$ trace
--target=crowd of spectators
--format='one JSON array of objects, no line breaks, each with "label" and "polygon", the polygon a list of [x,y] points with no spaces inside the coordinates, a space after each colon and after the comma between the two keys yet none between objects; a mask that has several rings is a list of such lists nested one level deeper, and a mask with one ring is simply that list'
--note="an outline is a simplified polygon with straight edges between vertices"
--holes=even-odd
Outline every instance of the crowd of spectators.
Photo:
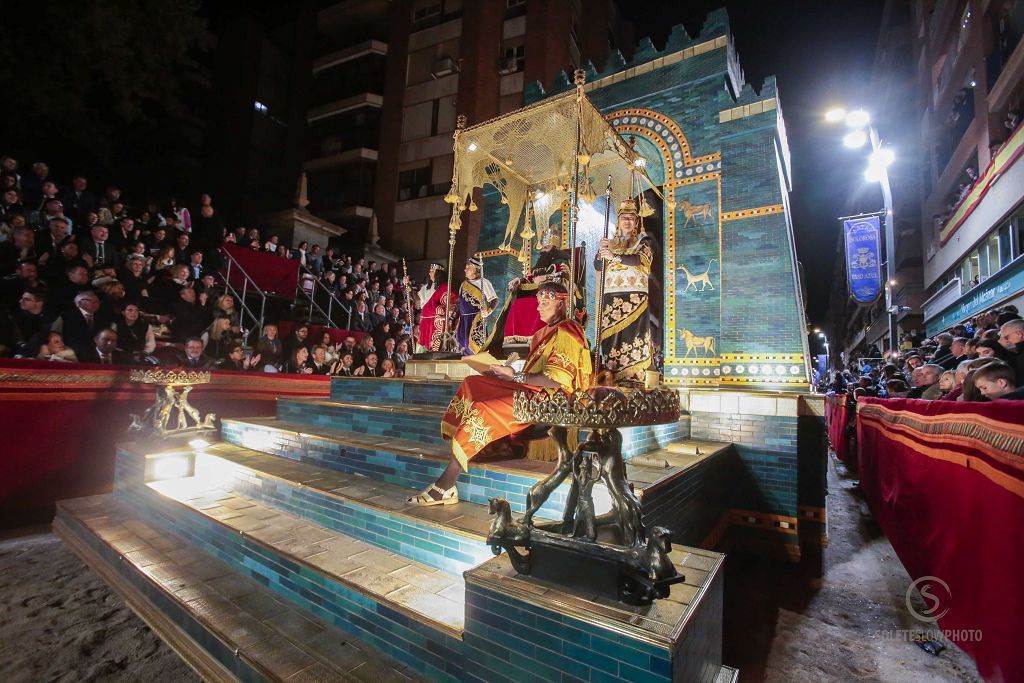
[{"label": "crowd of spectators", "polygon": [[[148,363],[207,368],[381,377],[400,377],[416,343],[417,298],[393,265],[374,263],[303,242],[292,249],[254,227],[240,225],[229,229],[207,193],[202,195],[194,212],[174,198],[164,202],[130,202],[116,185],[107,186],[100,196],[92,193],[87,175],[54,178],[47,163],[36,162],[25,172],[14,157],[2,156],[0,166],[0,355],[60,362],[88,362],[114,365]],[[318,279],[323,286],[311,290],[324,310],[330,300],[335,323],[354,333],[335,344],[328,332],[319,339],[309,339],[309,325],[283,317],[253,330],[254,320],[242,314],[243,303],[226,291],[219,275],[225,241],[300,261],[302,277]],[[278,333],[286,322],[293,331],[283,340]]]},{"label": "crowd of spectators", "polygon": [[869,351],[866,357],[854,363],[850,369],[834,374],[830,389],[838,393],[845,393],[853,400],[861,396],[956,401],[1024,400],[1024,322],[1015,306],[1006,306],[986,312],[961,325],[926,340],[909,334],[902,341],[903,350],[897,359],[880,359],[877,352]]}]

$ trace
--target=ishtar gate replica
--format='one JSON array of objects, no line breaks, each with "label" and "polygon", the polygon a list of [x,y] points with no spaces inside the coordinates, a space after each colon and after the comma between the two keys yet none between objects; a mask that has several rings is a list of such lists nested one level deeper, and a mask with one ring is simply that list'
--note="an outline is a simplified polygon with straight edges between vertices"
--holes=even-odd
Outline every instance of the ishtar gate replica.
[{"label": "ishtar gate replica", "polygon": [[[825,455],[821,406],[809,393],[805,325],[788,208],[790,173],[786,136],[773,78],[756,91],[744,82],[724,12],[715,12],[695,39],[678,26],[661,52],[645,40],[627,64],[616,51],[605,66],[528,87],[524,108],[489,122],[466,122],[456,131],[450,242],[469,237],[473,256],[501,300],[477,344],[498,361],[517,352],[527,364],[497,365],[476,377],[472,362],[432,358],[412,362],[404,379],[333,378],[330,400],[280,398],[273,418],[221,419],[219,432],[187,399],[186,377],[149,377],[163,389],[117,450],[114,493],[60,502],[54,530],[207,680],[730,681],[738,674],[722,661],[724,551],[799,560],[802,547],[825,542]],[[539,310],[541,323],[570,339],[538,360],[547,337],[505,333]],[[486,383],[504,388],[499,410],[475,393]],[[534,282],[538,261],[552,278]]]}]

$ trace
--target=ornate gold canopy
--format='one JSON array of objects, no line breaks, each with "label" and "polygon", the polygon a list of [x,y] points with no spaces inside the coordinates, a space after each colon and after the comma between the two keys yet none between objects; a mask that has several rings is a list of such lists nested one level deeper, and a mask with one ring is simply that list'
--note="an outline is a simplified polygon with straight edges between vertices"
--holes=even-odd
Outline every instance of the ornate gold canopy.
[{"label": "ornate gold canopy", "polygon": [[491,185],[500,193],[502,203],[510,208],[502,248],[510,248],[518,224],[532,201],[533,223],[542,234],[554,212],[562,207],[573,189],[573,176],[578,161],[580,197],[591,202],[596,195],[595,186],[603,189],[608,176],[612,175],[613,201],[617,202],[636,195],[633,179],[635,174],[650,187],[654,186],[644,170],[642,156],[627,144],[586,96],[580,78],[574,90],[480,124],[455,131],[453,183],[446,201],[454,205],[453,220],[457,228],[459,210],[477,210],[472,197],[473,189]]}]

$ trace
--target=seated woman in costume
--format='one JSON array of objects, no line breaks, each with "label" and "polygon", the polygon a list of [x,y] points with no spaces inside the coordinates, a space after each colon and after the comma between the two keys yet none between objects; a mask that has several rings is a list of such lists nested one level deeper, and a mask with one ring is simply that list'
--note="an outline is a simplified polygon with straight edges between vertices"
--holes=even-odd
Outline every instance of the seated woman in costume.
[{"label": "seated woman in costume", "polygon": [[482,277],[482,260],[478,257],[472,257],[467,262],[465,268],[465,280],[460,287],[457,305],[458,315],[458,325],[456,336],[461,351],[465,356],[479,353],[487,339],[486,326],[486,317],[497,307],[498,299],[491,282]]},{"label": "seated woman in costume", "polygon": [[531,425],[514,421],[512,411],[514,394],[518,391],[537,392],[544,390],[561,390],[569,392],[589,386],[592,368],[590,352],[584,330],[578,323],[566,318],[568,295],[565,286],[547,281],[537,289],[537,307],[544,326],[533,335],[523,371],[518,373],[506,366],[494,366],[485,374],[465,378],[442,418],[442,436],[452,444],[452,456],[446,469],[439,479],[422,492],[408,499],[408,503],[424,506],[456,504],[459,500],[456,480],[468,467],[468,462],[479,454],[481,450],[500,439],[521,433]]},{"label": "seated woman in costume", "polygon": [[546,282],[556,282],[567,287],[570,267],[569,252],[558,247],[558,233],[554,226],[549,225],[542,237],[542,247],[534,265],[525,277],[512,279],[508,284],[509,294],[492,331],[483,348],[499,359],[505,357],[504,345],[528,344],[534,333],[544,326],[537,309],[536,295],[539,287]]},{"label": "seated woman in costume", "polygon": [[600,303],[600,337],[601,355],[607,368],[613,371],[616,382],[643,383],[646,371],[652,364],[652,345],[649,314],[648,285],[653,259],[652,239],[640,228],[638,211],[633,200],[626,200],[620,204],[617,218],[616,235],[612,240],[602,239],[593,264],[600,277],[604,277],[603,299]]}]

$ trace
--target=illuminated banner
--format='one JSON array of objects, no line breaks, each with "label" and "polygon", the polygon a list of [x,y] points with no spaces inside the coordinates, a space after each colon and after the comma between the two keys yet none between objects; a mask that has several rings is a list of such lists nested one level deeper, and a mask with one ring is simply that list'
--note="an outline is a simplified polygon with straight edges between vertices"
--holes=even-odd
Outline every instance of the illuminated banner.
[{"label": "illuminated banner", "polygon": [[882,291],[883,282],[881,268],[882,262],[879,216],[868,216],[860,218],[844,220],[847,274],[849,290],[854,300],[861,304],[869,304],[877,300]]}]

